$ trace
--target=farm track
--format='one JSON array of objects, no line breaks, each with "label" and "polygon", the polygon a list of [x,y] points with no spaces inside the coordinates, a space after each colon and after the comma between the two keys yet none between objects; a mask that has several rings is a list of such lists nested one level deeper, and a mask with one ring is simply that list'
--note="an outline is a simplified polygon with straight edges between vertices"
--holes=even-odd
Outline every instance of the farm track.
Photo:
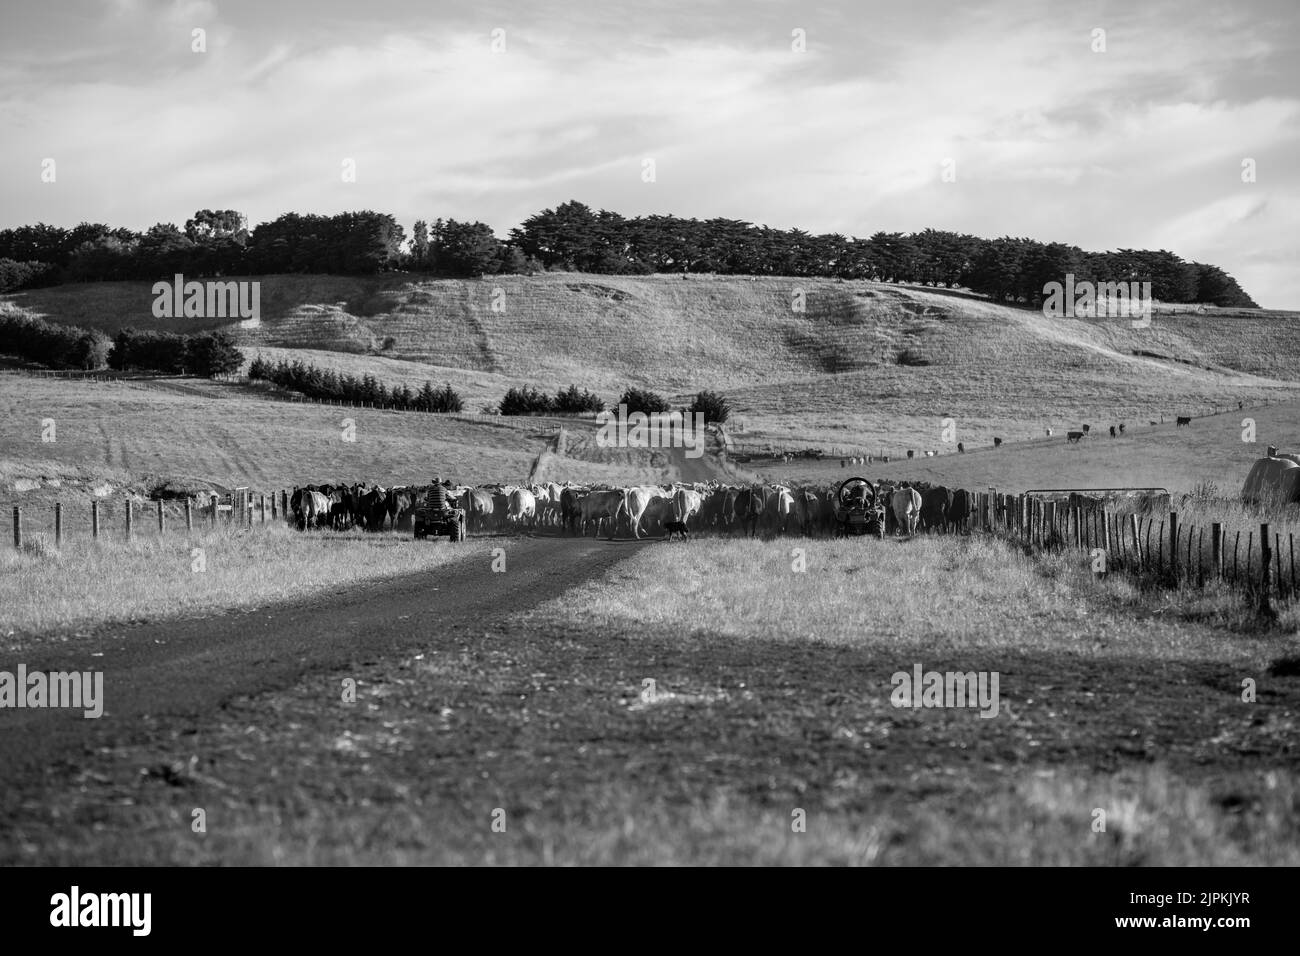
[{"label": "farm track", "polygon": [[[20,660],[29,671],[104,671],[104,716],[85,720],[80,711],[65,709],[0,709],[0,765],[5,768],[6,798],[15,799],[30,786],[39,786],[54,765],[75,766],[82,755],[129,744],[160,722],[194,728],[235,700],[293,686],[310,674],[333,671],[457,639],[458,634],[477,633],[516,612],[526,610],[602,573],[635,550],[637,543],[566,539],[502,538],[509,573],[491,573],[488,557],[454,562],[434,577],[427,572],[364,585],[308,602],[183,620],[108,628],[62,647],[50,643]],[[0,668],[13,671],[20,661],[6,658]],[[441,542],[418,546],[445,547]]]}]

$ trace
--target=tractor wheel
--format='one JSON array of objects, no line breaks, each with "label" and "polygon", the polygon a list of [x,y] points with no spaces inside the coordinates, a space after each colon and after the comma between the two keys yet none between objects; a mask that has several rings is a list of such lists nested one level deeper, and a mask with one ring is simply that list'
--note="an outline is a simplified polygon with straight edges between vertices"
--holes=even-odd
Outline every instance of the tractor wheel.
[{"label": "tractor wheel", "polygon": [[450,527],[448,531],[448,537],[450,542],[454,543],[460,541],[462,538],[462,531],[460,523],[458,522]]}]

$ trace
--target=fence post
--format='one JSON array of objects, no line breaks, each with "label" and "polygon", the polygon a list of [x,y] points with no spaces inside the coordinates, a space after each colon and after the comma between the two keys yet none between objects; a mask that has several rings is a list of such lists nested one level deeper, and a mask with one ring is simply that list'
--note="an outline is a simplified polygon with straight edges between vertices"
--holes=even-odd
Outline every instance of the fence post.
[{"label": "fence post", "polygon": [[97,539],[99,535],[99,502],[96,500],[92,500],[92,538]]},{"label": "fence post", "polygon": [[131,500],[128,496],[125,500],[125,520],[126,538],[128,542],[132,539],[133,527],[133,509]]},{"label": "fence post", "polygon": [[191,501],[189,497],[187,496],[184,503],[185,524],[187,533],[192,532],[192,518]]},{"label": "fence post", "polygon": [[1294,548],[1294,533],[1289,533],[1290,567],[1290,595],[1294,597],[1295,589],[1295,571]]},{"label": "fence post", "polygon": [[213,494],[211,497],[211,526],[215,529],[217,525],[218,506],[219,500],[217,495]]},{"label": "fence post", "polygon": [[21,511],[19,506],[14,506],[13,511],[13,540],[15,549],[21,549],[22,545],[21,518]]},{"label": "fence post", "polygon": [[62,508],[60,502],[56,502],[54,508],[55,543],[57,547],[61,545],[62,533]]},{"label": "fence post", "polygon": [[1274,542],[1275,546],[1273,551],[1275,563],[1276,592],[1280,598],[1283,591],[1282,584],[1280,553],[1280,533],[1275,533]]},{"label": "fence post", "polygon": [[1233,571],[1232,580],[1234,585],[1238,579],[1238,551],[1240,535],[1239,529],[1236,533],[1234,542],[1233,563]]},{"label": "fence post", "polygon": [[164,533],[165,528],[164,521],[164,511],[163,502],[160,498],[156,503],[158,530],[160,535]]},{"label": "fence post", "polygon": [[265,494],[259,494],[259,501],[260,523],[265,525],[267,517],[266,512],[267,501]]},{"label": "fence post", "polygon": [[1215,521],[1212,525],[1211,560],[1213,577],[1217,580],[1221,580],[1223,575],[1222,554],[1222,524]]},{"label": "fence post", "polygon": [[1170,516],[1170,547],[1171,575],[1176,585],[1178,576],[1177,548],[1178,538],[1178,524],[1176,512],[1171,511]]},{"label": "fence post", "polygon": [[1271,611],[1269,596],[1269,571],[1272,552],[1269,540],[1269,523],[1261,523],[1261,570],[1259,604],[1259,611],[1266,613]]}]

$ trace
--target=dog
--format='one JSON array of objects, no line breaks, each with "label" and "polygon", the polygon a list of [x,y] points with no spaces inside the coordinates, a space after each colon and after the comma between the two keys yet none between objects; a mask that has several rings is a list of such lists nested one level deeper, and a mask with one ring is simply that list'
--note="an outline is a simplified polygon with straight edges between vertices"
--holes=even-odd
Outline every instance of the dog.
[{"label": "dog", "polygon": [[665,540],[671,540],[674,534],[679,534],[683,541],[689,541],[689,533],[685,522],[681,521],[669,521],[664,523],[664,527],[667,532],[667,536]]}]

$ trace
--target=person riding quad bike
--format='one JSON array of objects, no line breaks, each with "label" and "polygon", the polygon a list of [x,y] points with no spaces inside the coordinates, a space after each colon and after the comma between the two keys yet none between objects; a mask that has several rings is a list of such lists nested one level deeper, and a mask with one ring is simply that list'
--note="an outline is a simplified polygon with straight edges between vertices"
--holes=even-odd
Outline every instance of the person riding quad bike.
[{"label": "person riding quad bike", "polygon": [[450,510],[445,488],[435,475],[431,486],[426,494],[425,503],[427,509],[442,512]]}]

